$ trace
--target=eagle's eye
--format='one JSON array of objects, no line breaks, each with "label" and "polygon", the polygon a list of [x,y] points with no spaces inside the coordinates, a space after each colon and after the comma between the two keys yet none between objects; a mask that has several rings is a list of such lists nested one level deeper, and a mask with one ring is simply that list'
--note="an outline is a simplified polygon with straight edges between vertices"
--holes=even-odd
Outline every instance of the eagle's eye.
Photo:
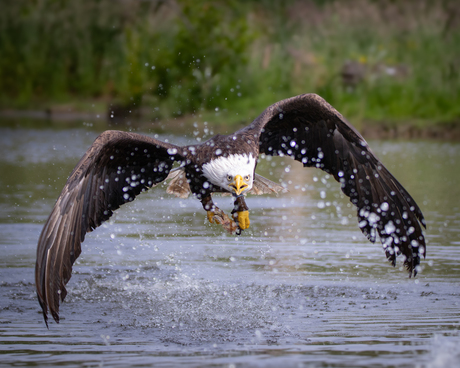
[{"label": "eagle's eye", "polygon": [[233,180],[231,179],[233,179],[231,175],[229,175],[228,174],[227,179],[229,182]]},{"label": "eagle's eye", "polygon": [[249,181],[250,177],[249,175],[245,176],[244,179],[245,181]]}]

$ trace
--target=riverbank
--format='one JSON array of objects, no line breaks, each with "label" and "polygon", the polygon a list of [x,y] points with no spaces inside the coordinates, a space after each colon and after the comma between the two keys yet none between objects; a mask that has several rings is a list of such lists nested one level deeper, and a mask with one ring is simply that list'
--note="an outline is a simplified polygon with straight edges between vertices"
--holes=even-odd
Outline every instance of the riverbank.
[{"label": "riverbank", "polygon": [[[101,109],[101,105],[96,105],[89,111],[81,111],[68,107],[43,110],[6,110],[0,111],[0,126],[31,128],[45,127],[51,127],[59,129],[74,128],[84,126],[102,131],[108,129],[129,130],[158,133],[182,132],[186,135],[193,135],[207,138],[215,134],[228,134],[249,124],[262,111],[256,112],[250,116],[244,116],[226,111],[211,112],[205,111],[199,114],[189,114],[178,117],[160,118],[153,116],[144,116],[140,114],[135,114],[121,118],[113,116],[110,111]],[[432,122],[412,120],[406,121],[355,121],[348,119],[368,141],[373,139],[434,140],[453,141],[460,142],[460,122]]]},{"label": "riverbank", "polygon": [[433,122],[458,122],[460,118],[460,2],[452,0],[434,2],[429,0],[391,1],[354,0],[346,1],[301,0],[244,2],[234,0],[160,1],[114,0],[86,1],[38,1],[18,0],[5,3],[0,14],[0,56],[0,109],[40,110],[42,105],[65,105],[80,101],[102,101],[114,104],[116,117],[120,110],[155,109],[155,118],[163,120],[205,111],[236,111],[244,117],[253,117],[272,103],[287,97],[311,91],[319,94],[359,127],[361,121],[390,121],[403,122],[413,119],[431,126]]}]

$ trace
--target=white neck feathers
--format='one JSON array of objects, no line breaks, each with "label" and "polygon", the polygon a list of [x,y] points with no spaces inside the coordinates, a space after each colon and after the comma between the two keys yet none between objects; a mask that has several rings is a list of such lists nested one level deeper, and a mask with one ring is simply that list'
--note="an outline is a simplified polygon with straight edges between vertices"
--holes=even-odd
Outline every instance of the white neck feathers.
[{"label": "white neck feathers", "polygon": [[256,161],[252,154],[232,154],[225,157],[223,156],[213,160],[208,163],[204,164],[202,168],[204,176],[213,184],[220,186],[225,185],[228,175],[234,176],[239,175],[244,176],[248,175],[253,176]]}]

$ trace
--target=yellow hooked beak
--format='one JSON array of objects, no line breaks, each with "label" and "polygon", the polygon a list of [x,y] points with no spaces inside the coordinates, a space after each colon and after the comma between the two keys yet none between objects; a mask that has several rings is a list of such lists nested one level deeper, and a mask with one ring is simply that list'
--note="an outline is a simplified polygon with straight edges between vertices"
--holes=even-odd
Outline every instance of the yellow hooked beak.
[{"label": "yellow hooked beak", "polygon": [[241,175],[237,175],[234,177],[234,181],[228,186],[232,187],[236,195],[240,195],[248,186],[248,184],[244,181],[242,176]]}]

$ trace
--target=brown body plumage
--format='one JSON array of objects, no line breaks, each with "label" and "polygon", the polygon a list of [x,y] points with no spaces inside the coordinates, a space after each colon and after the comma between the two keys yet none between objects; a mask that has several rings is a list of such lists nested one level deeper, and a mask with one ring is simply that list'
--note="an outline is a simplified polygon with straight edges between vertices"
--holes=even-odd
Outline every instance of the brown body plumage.
[{"label": "brown body plumage", "polygon": [[[190,191],[201,201],[210,221],[214,218],[232,222],[228,229],[240,230],[241,214],[248,213],[243,195],[235,196],[235,222],[225,216],[212,202],[211,193],[216,192],[232,192],[229,188],[212,181],[203,174],[203,166],[220,158],[235,155],[255,158],[256,162],[259,154],[290,156],[307,167],[315,167],[330,173],[340,184],[342,190],[356,206],[361,230],[373,243],[380,236],[388,259],[394,265],[398,254],[402,253],[405,257],[404,263],[411,274],[416,274],[421,255],[425,256],[425,241],[421,226],[426,226],[421,211],[410,195],[374,155],[361,135],[331,106],[318,95],[306,94],[281,101],[269,107],[247,127],[227,136],[217,136],[199,145],[181,147],[139,134],[115,131],[104,132],[95,141],[75,167],[61,193],[41,233],[37,246],[36,281],[37,294],[46,322],[48,309],[55,320],[59,322],[59,305],[66,295],[65,287],[71,276],[72,265],[81,253],[81,245],[87,232],[92,231],[111,216],[113,212],[123,204],[133,200],[140,193],[165,180],[169,176],[173,180],[167,191],[185,197]],[[282,187],[254,173],[251,192],[257,194],[279,191]],[[171,171],[175,161],[181,166]]]}]

